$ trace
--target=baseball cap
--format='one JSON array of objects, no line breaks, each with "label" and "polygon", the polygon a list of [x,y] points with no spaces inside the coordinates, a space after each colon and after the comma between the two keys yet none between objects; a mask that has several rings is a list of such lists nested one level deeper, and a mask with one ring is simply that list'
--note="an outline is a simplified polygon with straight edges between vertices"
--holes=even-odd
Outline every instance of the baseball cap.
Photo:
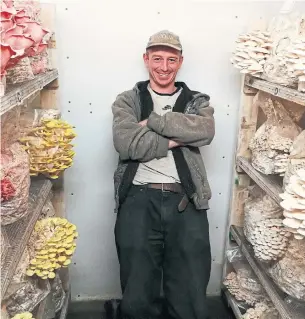
[{"label": "baseball cap", "polygon": [[146,49],[150,48],[154,46],[165,46],[170,47],[182,52],[182,46],[179,38],[180,37],[175,34],[167,30],[163,30],[151,35],[147,44]]}]

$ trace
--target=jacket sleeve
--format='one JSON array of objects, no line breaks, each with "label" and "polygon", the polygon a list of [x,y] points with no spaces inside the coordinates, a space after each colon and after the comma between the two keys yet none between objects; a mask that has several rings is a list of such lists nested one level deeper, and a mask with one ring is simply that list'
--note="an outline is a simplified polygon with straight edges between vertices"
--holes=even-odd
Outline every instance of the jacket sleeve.
[{"label": "jacket sleeve", "polygon": [[209,102],[205,97],[201,97],[196,101],[194,103],[194,114],[186,114],[175,112],[169,112],[161,116],[153,112],[149,115],[147,126],[157,133],[168,138],[184,144],[196,147],[199,147],[210,144],[214,137],[215,133],[214,108],[210,106]]},{"label": "jacket sleeve", "polygon": [[151,160],[155,158],[167,157],[169,140],[153,131],[146,126],[142,127],[138,123],[135,111],[135,103],[131,96],[127,93],[123,93],[118,95],[112,106],[113,120],[113,138],[114,146],[119,155],[122,160],[128,160],[128,159],[141,161],[143,162]]}]

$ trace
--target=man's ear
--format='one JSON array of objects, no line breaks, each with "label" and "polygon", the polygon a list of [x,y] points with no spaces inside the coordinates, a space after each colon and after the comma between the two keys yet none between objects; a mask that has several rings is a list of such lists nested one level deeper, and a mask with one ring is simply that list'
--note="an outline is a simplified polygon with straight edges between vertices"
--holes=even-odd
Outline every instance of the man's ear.
[{"label": "man's ear", "polygon": [[148,57],[148,52],[144,52],[146,53],[143,53],[143,60],[146,66],[148,65],[149,55]]},{"label": "man's ear", "polygon": [[181,55],[179,60],[180,64],[179,69],[181,67],[184,60],[184,57]]}]

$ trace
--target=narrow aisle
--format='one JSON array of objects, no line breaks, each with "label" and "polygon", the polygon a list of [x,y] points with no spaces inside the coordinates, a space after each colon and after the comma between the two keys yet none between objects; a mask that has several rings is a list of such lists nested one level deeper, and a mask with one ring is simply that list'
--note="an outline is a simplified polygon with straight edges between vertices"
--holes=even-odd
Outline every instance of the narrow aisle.
[{"label": "narrow aisle", "polygon": [[[235,317],[231,309],[227,308],[222,298],[220,297],[210,297],[208,298],[209,302],[209,307],[212,315],[210,319],[235,319]],[[108,316],[105,314],[94,312],[90,313],[86,312],[81,313],[73,314],[68,315],[67,319],[121,319],[110,316]]]}]

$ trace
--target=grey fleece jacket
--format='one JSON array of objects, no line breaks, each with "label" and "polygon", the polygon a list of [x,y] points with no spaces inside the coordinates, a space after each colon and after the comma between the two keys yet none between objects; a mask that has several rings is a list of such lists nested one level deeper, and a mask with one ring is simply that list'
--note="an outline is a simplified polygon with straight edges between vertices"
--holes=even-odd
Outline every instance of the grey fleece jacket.
[{"label": "grey fleece jacket", "polygon": [[117,212],[120,200],[119,195],[119,188],[123,181],[123,176],[129,161],[147,162],[153,159],[167,156],[169,140],[174,140],[182,143],[186,146],[181,147],[184,157],[190,171],[192,180],[195,187],[195,192],[191,197],[197,209],[209,209],[208,201],[211,197],[211,192],[205,167],[198,147],[204,146],[210,144],[214,137],[215,132],[214,111],[209,102],[209,96],[198,92],[190,91],[186,85],[182,82],[183,90],[188,93],[189,99],[184,107],[184,112],[167,112],[165,115],[161,116],[152,111],[148,117],[147,126],[142,127],[138,123],[143,116],[143,99],[140,97],[144,82],[138,82],[132,90],[126,91],[118,95],[112,106],[113,118],[113,138],[114,146],[119,155],[119,161],[118,166],[114,174],[115,193],[116,205],[115,211]]}]

